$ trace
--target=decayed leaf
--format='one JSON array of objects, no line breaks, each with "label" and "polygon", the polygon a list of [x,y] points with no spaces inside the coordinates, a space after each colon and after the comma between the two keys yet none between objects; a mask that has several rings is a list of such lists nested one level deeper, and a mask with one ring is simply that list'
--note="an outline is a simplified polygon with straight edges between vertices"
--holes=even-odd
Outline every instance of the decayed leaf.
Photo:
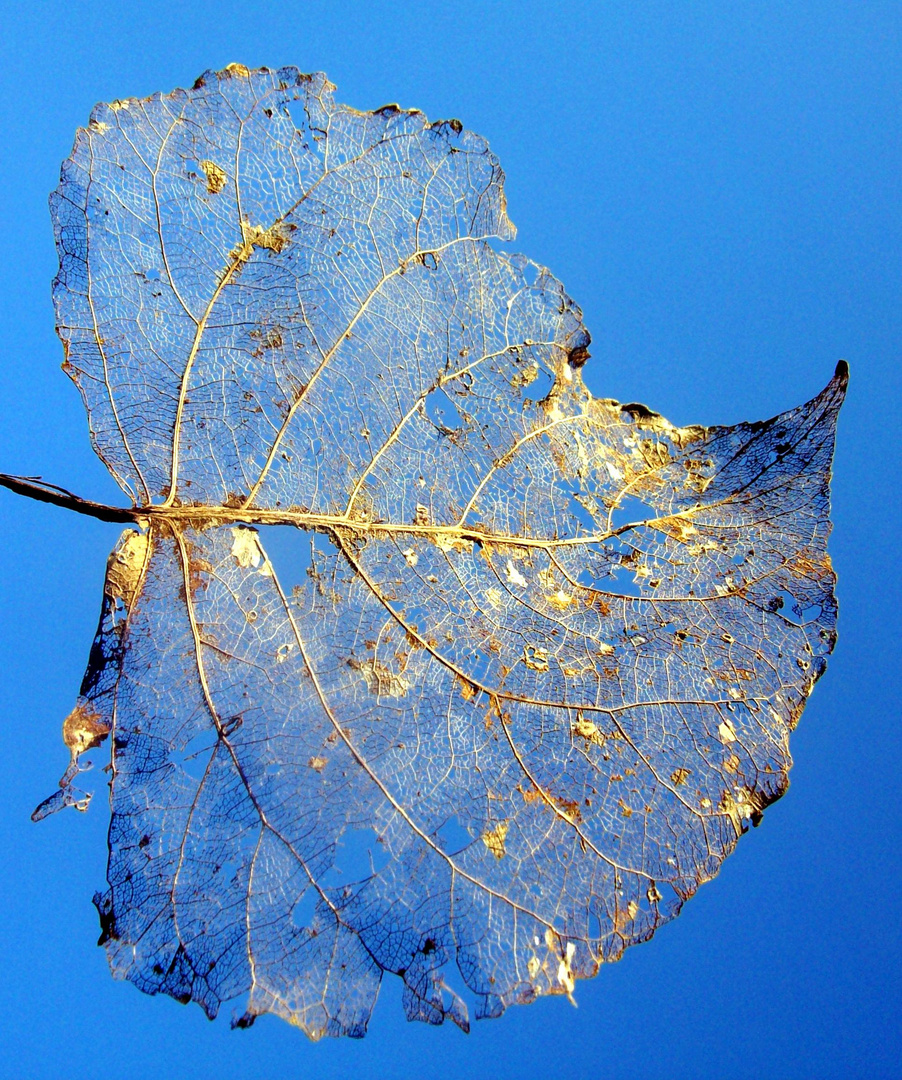
[{"label": "decayed leaf", "polygon": [[[364,1033],[383,971],[401,976],[408,1017],[468,1026],[465,991],[481,1017],[543,994],[564,994],[673,916],[787,785],[788,738],[835,641],[834,577],[827,554],[829,474],[836,418],[847,382],[844,365],[816,399],[764,423],[678,429],[642,406],[592,398],[580,377],[590,343],[578,310],[551,273],[486,242],[511,239],[498,163],[478,136],[391,106],[366,114],[335,104],[324,76],[231,67],[170,95],[100,107],[78,137],[53,203],[61,265],[54,292],[68,370],[83,392],[96,449],[134,503],[141,533],[128,529],[110,561],[103,614],[79,702],[74,755],[110,730],[113,767],[108,890],[96,899],[113,970],[146,991],[198,1002],[213,1017],[224,1000],[250,994],[240,1025],[269,1010],[297,1023],[311,1036]],[[272,566],[254,525],[300,528],[298,566]]]}]

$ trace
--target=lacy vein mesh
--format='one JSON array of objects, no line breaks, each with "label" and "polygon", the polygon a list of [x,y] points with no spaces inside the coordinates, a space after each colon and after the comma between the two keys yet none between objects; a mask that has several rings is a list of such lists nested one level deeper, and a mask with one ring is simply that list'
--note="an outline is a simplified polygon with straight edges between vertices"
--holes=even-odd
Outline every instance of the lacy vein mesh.
[{"label": "lacy vein mesh", "polygon": [[[325,77],[235,67],[204,76],[192,90],[99,107],[79,137],[53,201],[61,266],[54,293],[68,367],[87,403],[95,448],[139,508],[163,511],[124,535],[109,564],[101,622],[76,710],[81,740],[111,731],[113,773],[108,890],[96,898],[113,969],[146,991],[198,1002],[213,1017],[223,1001],[248,994],[242,1025],[268,1010],[299,1023],[310,1035],[363,1035],[384,971],[403,978],[406,1015],[434,1023],[494,1015],[544,993],[564,993],[672,917],[787,785],[790,733],[835,641],[834,577],[827,553],[830,459],[846,371],[810,402],[762,424],[677,428],[645,407],[592,398],[580,377],[590,341],[578,309],[549,271],[494,249],[487,238],[511,239],[499,166],[484,141],[459,126],[390,107],[366,114],[335,104]],[[248,520],[298,527],[298,563],[273,566]]]}]

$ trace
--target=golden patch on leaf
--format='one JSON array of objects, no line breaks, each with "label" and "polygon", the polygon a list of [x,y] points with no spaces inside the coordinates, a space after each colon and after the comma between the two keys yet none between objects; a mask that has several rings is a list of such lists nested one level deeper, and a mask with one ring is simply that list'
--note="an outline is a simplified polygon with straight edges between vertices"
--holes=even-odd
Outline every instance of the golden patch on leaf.
[{"label": "golden patch on leaf", "polygon": [[712,672],[713,676],[723,682],[732,682],[737,679],[744,681],[749,681],[755,678],[755,673],[749,669],[730,667],[720,669]]},{"label": "golden patch on leaf", "polygon": [[110,733],[111,726],[104,721],[89,702],[81,701],[64,720],[62,731],[64,743],[69,749],[74,760],[81,754],[90,749],[100,746]]},{"label": "golden patch on leaf", "polygon": [[549,798],[556,808],[571,822],[577,822],[581,821],[582,816],[580,807],[577,801],[560,796],[550,794]]},{"label": "golden patch on leaf", "polygon": [[639,445],[640,451],[648,464],[650,468],[659,468],[669,462],[671,458],[671,453],[669,448],[665,443],[654,440],[642,440]]},{"label": "golden patch on leaf", "polygon": [[410,687],[410,682],[403,676],[403,669],[397,673],[373,657],[362,662],[349,662],[351,667],[361,672],[366,682],[370,693],[378,697],[399,697],[404,696]]},{"label": "golden patch on leaf", "polygon": [[599,729],[595,723],[585,718],[580,711],[571,729],[573,734],[599,746],[603,746],[606,741],[606,735]]},{"label": "golden patch on leaf", "polygon": [[819,553],[806,548],[793,555],[784,564],[787,570],[796,575],[819,580],[826,574],[832,571],[832,563],[828,553]]},{"label": "golden patch on leaf", "polygon": [[528,584],[527,580],[521,573],[512,559],[508,559],[505,570],[505,575],[508,582],[513,585],[519,588],[526,588]]},{"label": "golden patch on leaf", "polygon": [[227,174],[220,166],[210,160],[203,160],[199,162],[199,166],[205,176],[207,191],[212,194],[217,194],[221,192],[225,186],[227,179]]},{"label": "golden patch on leaf", "polygon": [[240,269],[240,265],[247,262],[250,258],[255,248],[259,248],[272,251],[277,254],[282,252],[290,240],[291,227],[282,222],[277,222],[268,228],[252,225],[246,220],[240,222],[242,233],[242,242],[232,249],[230,256],[234,264],[238,264],[235,270]]},{"label": "golden patch on leaf", "polygon": [[639,904],[634,900],[630,900],[626,906],[622,907],[618,904],[615,910],[614,926],[617,933],[626,933],[628,927],[635,919],[639,911]]},{"label": "golden patch on leaf", "polygon": [[720,811],[729,816],[738,837],[743,832],[743,821],[760,818],[761,801],[759,796],[745,788],[740,786],[731,791],[725,790],[722,795],[719,807]]},{"label": "golden patch on leaf", "polygon": [[493,693],[489,697],[489,704],[484,717],[485,730],[489,731],[493,728],[495,719],[501,720],[502,724],[506,724],[510,722],[510,714],[502,711],[499,700]]},{"label": "golden patch on leaf", "polygon": [[569,607],[577,602],[575,597],[562,589],[558,589],[557,591],[546,596],[546,601],[550,606],[556,610],[561,611],[567,610]]},{"label": "golden patch on leaf", "polygon": [[608,616],[611,612],[610,606],[601,593],[590,589],[583,601],[586,608],[593,609],[603,616]]},{"label": "golden patch on leaf", "polygon": [[105,592],[112,598],[122,600],[126,606],[130,606],[133,601],[142,576],[150,545],[150,534],[133,531],[126,533],[121,543],[108,559]]},{"label": "golden patch on leaf", "polygon": [[547,649],[535,646],[527,645],[523,649],[522,662],[526,667],[538,672],[544,672],[548,671],[549,665]]},{"label": "golden patch on leaf", "polygon": [[557,979],[570,999],[571,1003],[575,1003],[572,994],[575,987],[575,982],[572,970],[572,963],[575,952],[575,944],[569,941],[566,946],[565,953],[558,966]]},{"label": "golden patch on leaf", "polygon": [[289,229],[280,222],[266,229],[256,226],[248,226],[245,231],[245,242],[255,247],[266,249],[280,254],[290,240]]},{"label": "golden patch on leaf", "polygon": [[689,537],[696,536],[698,529],[685,517],[660,517],[655,521],[647,523],[658,532],[663,532],[664,536],[668,536],[679,543],[686,543]]},{"label": "golden patch on leaf", "polygon": [[499,860],[506,855],[505,842],[509,827],[509,822],[506,820],[502,820],[495,825],[492,829],[488,830],[483,834],[482,839],[489,851]]},{"label": "golden patch on leaf", "polygon": [[540,371],[538,363],[534,360],[532,362],[516,370],[510,381],[512,388],[519,390],[528,386],[538,378]]},{"label": "golden patch on leaf", "polygon": [[450,537],[443,533],[437,533],[432,539],[442,552],[446,553],[450,551],[467,554],[471,553],[473,549],[473,541],[465,537],[454,536]]},{"label": "golden patch on leaf", "polygon": [[541,790],[529,781],[526,786],[520,784],[517,789],[522,795],[527,805],[540,800],[546,805],[556,807],[570,822],[579,822],[582,816],[579,804],[575,801],[552,793],[546,790]]},{"label": "golden patch on leaf", "polygon": [[469,702],[479,695],[479,689],[462,676],[458,675],[457,680],[461,695],[465,701]]},{"label": "golden patch on leaf", "polygon": [[552,568],[549,567],[538,570],[537,576],[540,587],[547,590],[552,590],[559,579],[555,572]]},{"label": "golden patch on leaf", "polygon": [[671,773],[670,779],[674,786],[679,786],[685,783],[688,778],[691,774],[691,770],[685,767],[679,767]]}]

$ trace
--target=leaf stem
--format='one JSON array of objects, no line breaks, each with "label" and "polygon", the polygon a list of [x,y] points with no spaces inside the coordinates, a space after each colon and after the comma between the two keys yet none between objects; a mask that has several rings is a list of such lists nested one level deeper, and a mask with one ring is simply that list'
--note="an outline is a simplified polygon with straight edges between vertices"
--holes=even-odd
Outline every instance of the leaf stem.
[{"label": "leaf stem", "polygon": [[121,523],[136,522],[146,519],[147,513],[136,508],[116,508],[84,499],[62,488],[44,481],[38,477],[20,477],[0,473],[0,485],[20,495],[39,501],[54,504],[100,520]]}]

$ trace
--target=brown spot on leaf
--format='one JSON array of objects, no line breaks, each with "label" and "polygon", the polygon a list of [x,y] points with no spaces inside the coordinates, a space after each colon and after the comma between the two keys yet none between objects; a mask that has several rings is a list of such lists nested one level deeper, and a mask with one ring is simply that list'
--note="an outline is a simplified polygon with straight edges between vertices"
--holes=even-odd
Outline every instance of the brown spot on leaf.
[{"label": "brown spot on leaf", "polygon": [[518,788],[527,804],[540,801],[547,806],[557,808],[570,822],[579,822],[582,818],[580,805],[573,800],[553,793],[547,790],[539,790],[532,782],[527,782],[526,787],[521,783]]},{"label": "brown spot on leaf", "polygon": [[378,697],[400,697],[406,694],[410,686],[410,682],[404,677],[403,672],[406,667],[406,660],[398,673],[374,658],[369,658],[363,661],[349,661],[350,667],[360,671],[364,678],[370,693]]},{"label": "brown spot on leaf", "polygon": [[461,695],[465,701],[469,702],[478,696],[479,692],[478,688],[466,679],[458,674],[457,679]]}]

